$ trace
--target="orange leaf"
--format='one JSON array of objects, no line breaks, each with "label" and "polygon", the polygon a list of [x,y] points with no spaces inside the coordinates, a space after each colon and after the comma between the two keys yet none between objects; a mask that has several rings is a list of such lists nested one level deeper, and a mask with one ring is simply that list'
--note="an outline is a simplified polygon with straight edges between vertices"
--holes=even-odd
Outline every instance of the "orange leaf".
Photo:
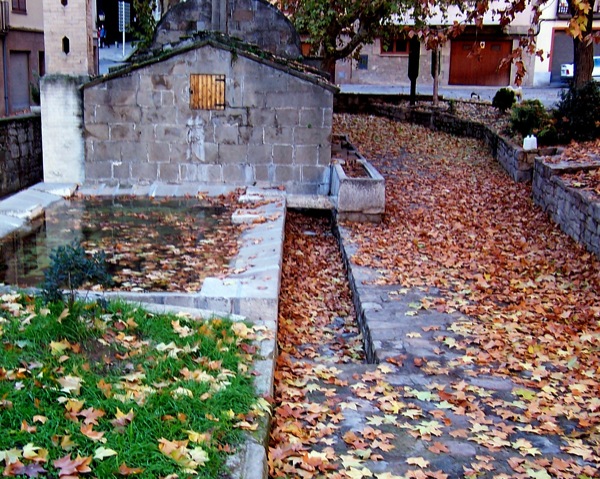
[{"label": "orange leaf", "polygon": [[80,428],[81,433],[94,441],[101,441],[104,435],[104,432],[100,431],[94,431],[93,428],[93,424],[83,424]]},{"label": "orange leaf", "polygon": [[119,475],[126,476],[140,474],[144,471],[144,468],[132,468],[128,467],[124,462],[123,464],[121,464],[118,470]]},{"label": "orange leaf", "polygon": [[449,450],[445,444],[439,442],[435,442],[432,446],[428,447],[428,450],[436,454],[447,453],[449,452]]}]

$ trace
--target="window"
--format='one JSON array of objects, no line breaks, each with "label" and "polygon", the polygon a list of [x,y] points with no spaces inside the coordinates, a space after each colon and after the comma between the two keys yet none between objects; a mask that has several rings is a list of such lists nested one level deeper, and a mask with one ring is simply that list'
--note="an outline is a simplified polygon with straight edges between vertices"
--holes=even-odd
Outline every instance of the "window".
[{"label": "window", "polygon": [[357,67],[360,70],[368,70],[368,55],[362,55],[362,53],[359,57]]},{"label": "window", "polygon": [[396,38],[394,39],[381,39],[381,53],[384,54],[396,55],[401,54],[409,54],[409,40],[405,38]]},{"label": "window", "polygon": [[65,54],[69,54],[70,50],[70,41],[68,37],[63,37],[62,40],[62,50]]},{"label": "window", "polygon": [[569,9],[568,0],[559,0],[557,4],[557,12],[559,15],[563,14],[565,15],[569,13]]},{"label": "window", "polygon": [[191,74],[190,79],[190,109],[213,110],[223,110],[225,107],[225,75],[195,74]]},{"label": "window", "polygon": [[26,4],[26,0],[12,0],[12,11],[18,13],[26,13],[27,11]]},{"label": "window", "polygon": [[41,77],[45,75],[45,52],[43,51],[39,51],[38,54],[38,66],[39,76]]}]

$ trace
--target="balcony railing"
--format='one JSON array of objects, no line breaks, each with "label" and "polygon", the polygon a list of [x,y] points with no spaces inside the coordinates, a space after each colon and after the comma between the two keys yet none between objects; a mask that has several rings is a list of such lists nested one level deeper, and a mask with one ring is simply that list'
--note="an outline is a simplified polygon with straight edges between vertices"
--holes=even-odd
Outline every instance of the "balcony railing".
[{"label": "balcony railing", "polygon": [[557,9],[557,15],[560,16],[568,15],[569,13],[569,8],[568,1],[566,0],[558,0]]},{"label": "balcony railing", "polygon": [[[557,7],[557,18],[566,18],[570,17],[569,8],[569,4],[568,0],[558,0]],[[594,18],[600,18],[600,2],[596,0],[594,7]]]}]

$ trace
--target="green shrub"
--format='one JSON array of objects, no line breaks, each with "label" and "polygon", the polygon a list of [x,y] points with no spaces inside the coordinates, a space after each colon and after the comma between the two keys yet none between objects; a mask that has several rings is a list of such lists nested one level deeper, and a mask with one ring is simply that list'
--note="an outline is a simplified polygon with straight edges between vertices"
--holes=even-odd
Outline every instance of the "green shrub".
[{"label": "green shrub", "polygon": [[452,99],[450,99],[448,103],[448,113],[451,114],[455,114],[456,112],[456,101]]},{"label": "green shrub", "polygon": [[113,281],[107,271],[104,251],[88,256],[85,251],[76,241],[70,245],[54,248],[50,255],[50,266],[44,273],[45,279],[42,285],[42,296],[46,302],[51,302],[63,300],[63,289],[69,289],[69,303],[73,305],[75,298],[75,290],[86,283],[93,282],[97,284],[108,285]]},{"label": "green shrub", "polygon": [[513,90],[506,88],[500,88],[496,93],[494,97],[492,102],[492,106],[496,108],[503,113],[512,107],[515,102],[515,93]]},{"label": "green shrub", "polygon": [[547,146],[556,145],[560,143],[558,132],[555,125],[553,123],[549,123],[549,124],[542,128],[537,134],[537,140],[538,146]]},{"label": "green shrub", "polygon": [[547,129],[551,124],[551,116],[539,100],[525,100],[520,105],[516,106],[512,109],[511,120],[511,129],[515,132],[525,136],[532,134],[538,135],[540,131]]},{"label": "green shrub", "polygon": [[555,114],[557,130],[559,131],[561,141],[568,142],[571,140],[583,141],[592,140],[600,137],[600,88],[597,82],[592,81],[581,87],[576,87],[572,85],[565,91],[561,95],[561,99],[557,107]]}]

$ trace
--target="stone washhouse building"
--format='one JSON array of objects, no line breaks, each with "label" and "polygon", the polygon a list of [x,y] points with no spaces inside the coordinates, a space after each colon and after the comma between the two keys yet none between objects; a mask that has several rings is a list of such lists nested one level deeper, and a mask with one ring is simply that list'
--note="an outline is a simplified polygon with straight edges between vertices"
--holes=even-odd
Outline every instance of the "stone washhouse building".
[{"label": "stone washhouse building", "polygon": [[159,23],[152,45],[145,51],[138,52],[124,68],[100,77],[83,78],[81,68],[77,75],[60,74],[50,75],[42,88],[42,125],[58,121],[67,131],[49,138],[53,148],[44,149],[45,181],[70,181],[128,186],[156,182],[178,183],[192,182],[285,187],[288,192],[298,194],[329,194],[331,172],[331,138],[334,86],[317,73],[295,62],[300,58],[300,40],[292,25],[282,13],[265,0],[190,0],[172,8]]}]

